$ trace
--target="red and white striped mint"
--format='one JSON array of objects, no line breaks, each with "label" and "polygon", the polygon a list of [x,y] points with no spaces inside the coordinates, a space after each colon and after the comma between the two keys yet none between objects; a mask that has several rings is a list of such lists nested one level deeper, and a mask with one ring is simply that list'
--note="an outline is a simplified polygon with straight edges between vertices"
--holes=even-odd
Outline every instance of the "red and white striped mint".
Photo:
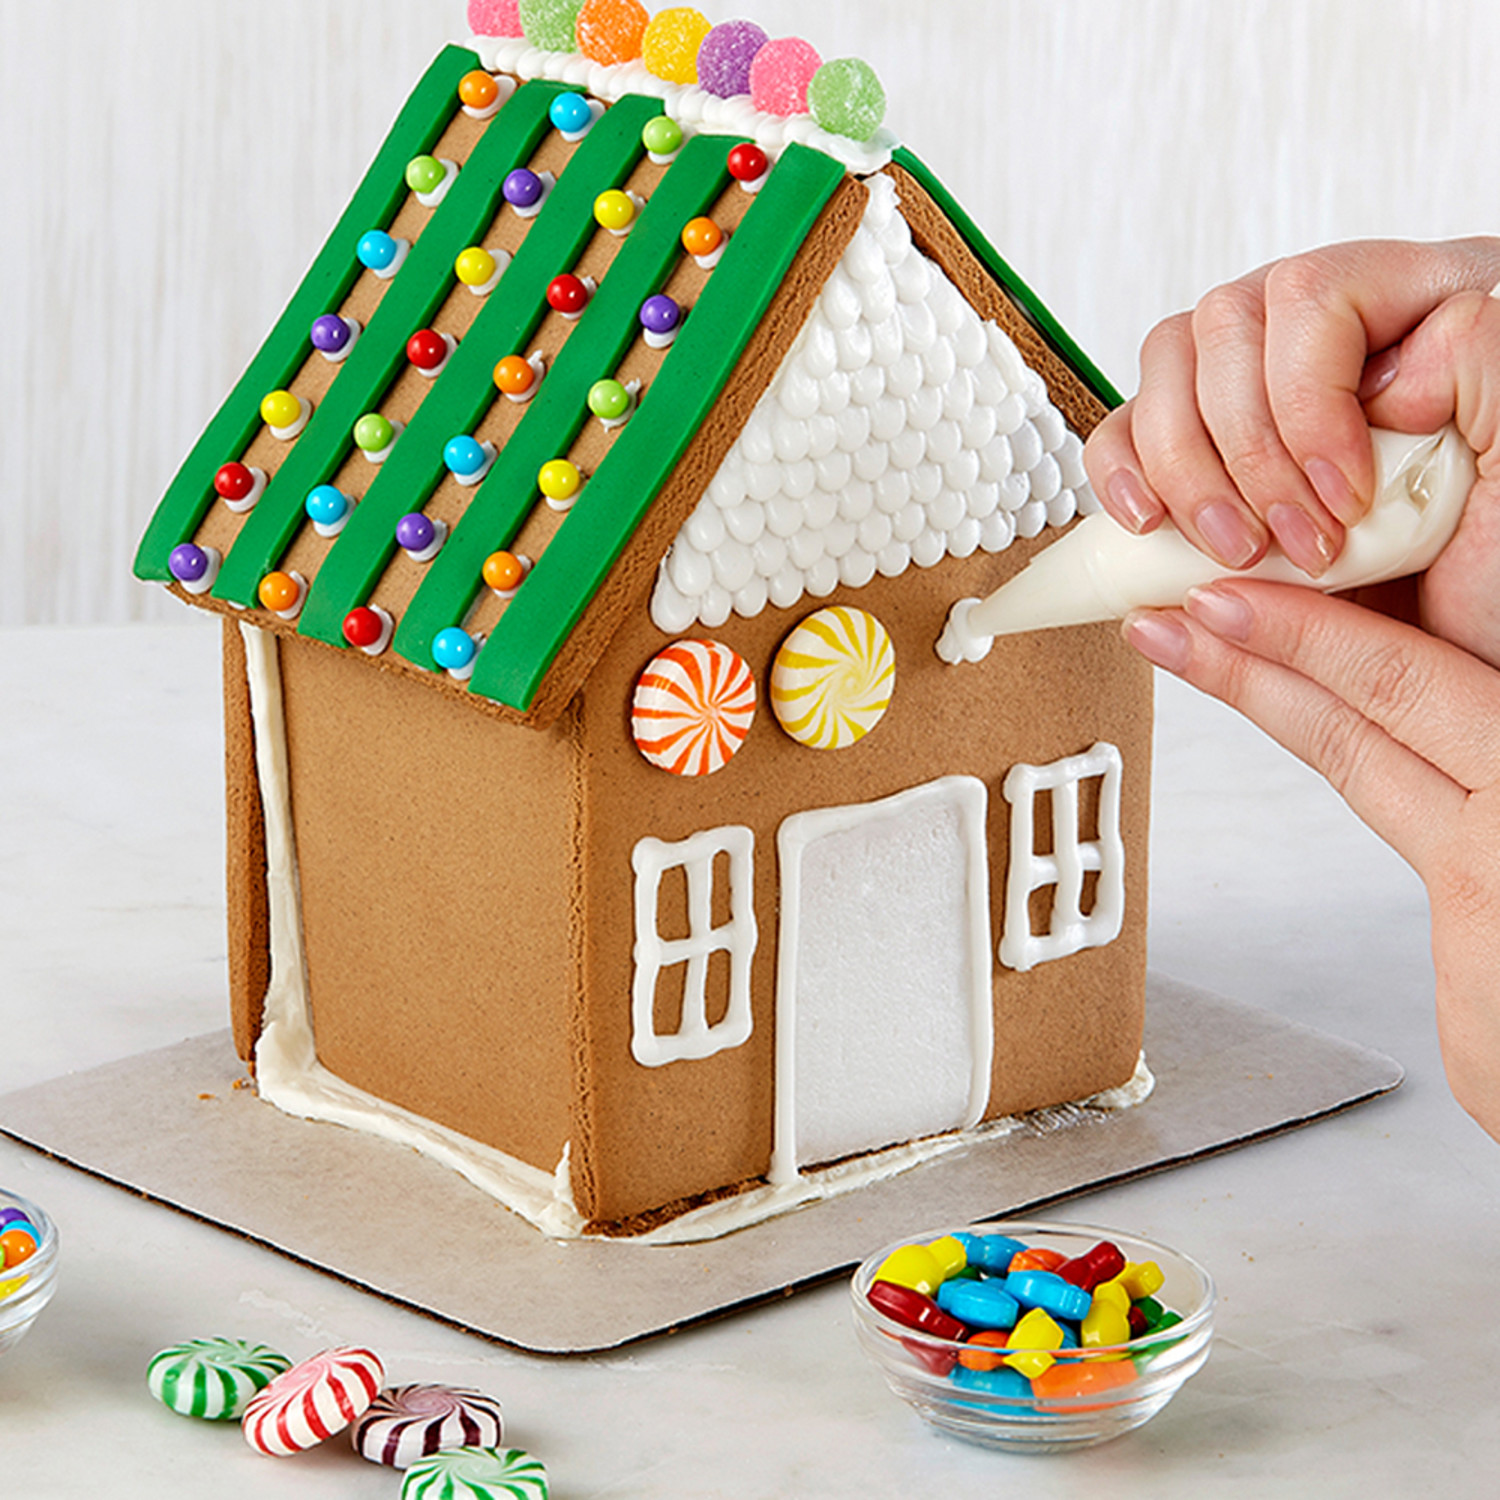
[{"label": "red and white striped mint", "polygon": [[315,1446],[346,1428],[369,1407],[385,1382],[382,1361],[370,1350],[355,1346],[325,1350],[276,1377],[247,1404],[242,1421],[246,1441],[259,1452],[273,1456],[286,1456]]},{"label": "red and white striped mint", "polygon": [[354,1449],[365,1459],[404,1470],[419,1459],[440,1451],[462,1447],[498,1448],[502,1438],[501,1406],[492,1397],[471,1389],[434,1384],[410,1384],[383,1390],[351,1429]]}]

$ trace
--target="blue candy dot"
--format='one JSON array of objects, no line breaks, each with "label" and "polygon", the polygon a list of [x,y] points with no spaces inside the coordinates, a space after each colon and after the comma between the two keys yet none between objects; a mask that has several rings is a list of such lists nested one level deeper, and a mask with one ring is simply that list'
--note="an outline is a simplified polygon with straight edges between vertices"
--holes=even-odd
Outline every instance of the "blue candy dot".
[{"label": "blue candy dot", "polygon": [[549,114],[552,125],[560,131],[573,132],[582,130],[590,123],[592,113],[586,98],[576,93],[564,93],[556,97],[550,105]]},{"label": "blue candy dot", "polygon": [[314,523],[326,525],[336,524],[344,515],[348,507],[348,498],[333,485],[324,484],[315,487],[308,494],[305,501],[305,509],[308,516]]},{"label": "blue candy dot", "polygon": [[470,475],[482,468],[486,460],[486,455],[480,443],[469,435],[459,435],[449,440],[444,449],[444,461],[450,471],[456,475]]},{"label": "blue candy dot", "polygon": [[474,639],[460,627],[452,626],[439,630],[432,642],[432,655],[436,665],[445,670],[462,669],[474,659],[477,649]]},{"label": "blue candy dot", "polygon": [[381,271],[389,268],[395,260],[398,252],[397,241],[383,230],[371,230],[364,234],[358,242],[357,255],[360,262],[372,271]]},{"label": "blue candy dot", "polygon": [[183,583],[197,582],[206,574],[209,564],[209,559],[203,549],[192,543],[183,543],[172,549],[168,561],[169,571],[176,580]]}]

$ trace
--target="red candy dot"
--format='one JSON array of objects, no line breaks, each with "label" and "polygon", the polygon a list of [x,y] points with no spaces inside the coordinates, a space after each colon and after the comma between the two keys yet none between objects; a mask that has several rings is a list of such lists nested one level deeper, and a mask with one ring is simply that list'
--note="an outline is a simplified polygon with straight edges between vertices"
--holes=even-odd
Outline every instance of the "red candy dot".
[{"label": "red candy dot", "polygon": [[236,501],[246,498],[253,488],[254,480],[247,466],[234,460],[223,465],[215,475],[214,488],[218,495],[227,500]]},{"label": "red candy dot", "polygon": [[727,164],[730,175],[740,182],[754,182],[766,173],[769,164],[767,155],[759,146],[745,141],[733,148],[728,155]]},{"label": "red candy dot", "polygon": [[449,352],[448,346],[440,334],[430,329],[420,329],[409,338],[406,347],[407,357],[411,364],[421,370],[433,370],[443,363]]},{"label": "red candy dot", "polygon": [[350,645],[360,649],[377,643],[383,631],[383,622],[372,608],[361,606],[349,611],[343,622],[343,635]]},{"label": "red candy dot", "polygon": [[555,278],[548,287],[546,296],[549,306],[560,313],[571,314],[581,312],[589,301],[588,289],[578,277],[570,273],[563,273]]}]

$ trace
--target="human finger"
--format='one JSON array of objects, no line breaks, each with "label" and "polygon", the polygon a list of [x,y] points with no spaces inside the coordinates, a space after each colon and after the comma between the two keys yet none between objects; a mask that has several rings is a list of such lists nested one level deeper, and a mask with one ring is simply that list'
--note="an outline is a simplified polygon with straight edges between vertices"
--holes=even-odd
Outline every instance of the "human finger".
[{"label": "human finger", "polygon": [[1084,459],[1093,489],[1102,506],[1118,524],[1137,534],[1144,534],[1155,529],[1167,515],[1166,509],[1147,483],[1132,442],[1131,429],[1134,402],[1127,402],[1106,415],[1093,430],[1085,444]]}]

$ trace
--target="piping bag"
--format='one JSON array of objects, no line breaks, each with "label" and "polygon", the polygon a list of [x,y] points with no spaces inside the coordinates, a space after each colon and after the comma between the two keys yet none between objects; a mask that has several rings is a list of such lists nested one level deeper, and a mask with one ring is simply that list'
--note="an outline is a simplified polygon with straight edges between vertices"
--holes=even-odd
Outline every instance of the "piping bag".
[{"label": "piping bag", "polygon": [[1476,457],[1451,423],[1435,434],[1413,435],[1372,428],[1376,494],[1367,516],[1347,531],[1345,545],[1331,569],[1313,581],[1274,546],[1258,564],[1246,570],[1230,570],[1194,548],[1168,519],[1147,535],[1134,535],[1103,512],[1092,514],[1035,557],[1021,572],[985,599],[962,599],[953,606],[936,651],[949,664],[983,659],[994,636],[1122,618],[1133,608],[1179,606],[1190,589],[1226,577],[1262,578],[1335,592],[1422,572],[1436,559],[1455,531],[1476,476]]}]

